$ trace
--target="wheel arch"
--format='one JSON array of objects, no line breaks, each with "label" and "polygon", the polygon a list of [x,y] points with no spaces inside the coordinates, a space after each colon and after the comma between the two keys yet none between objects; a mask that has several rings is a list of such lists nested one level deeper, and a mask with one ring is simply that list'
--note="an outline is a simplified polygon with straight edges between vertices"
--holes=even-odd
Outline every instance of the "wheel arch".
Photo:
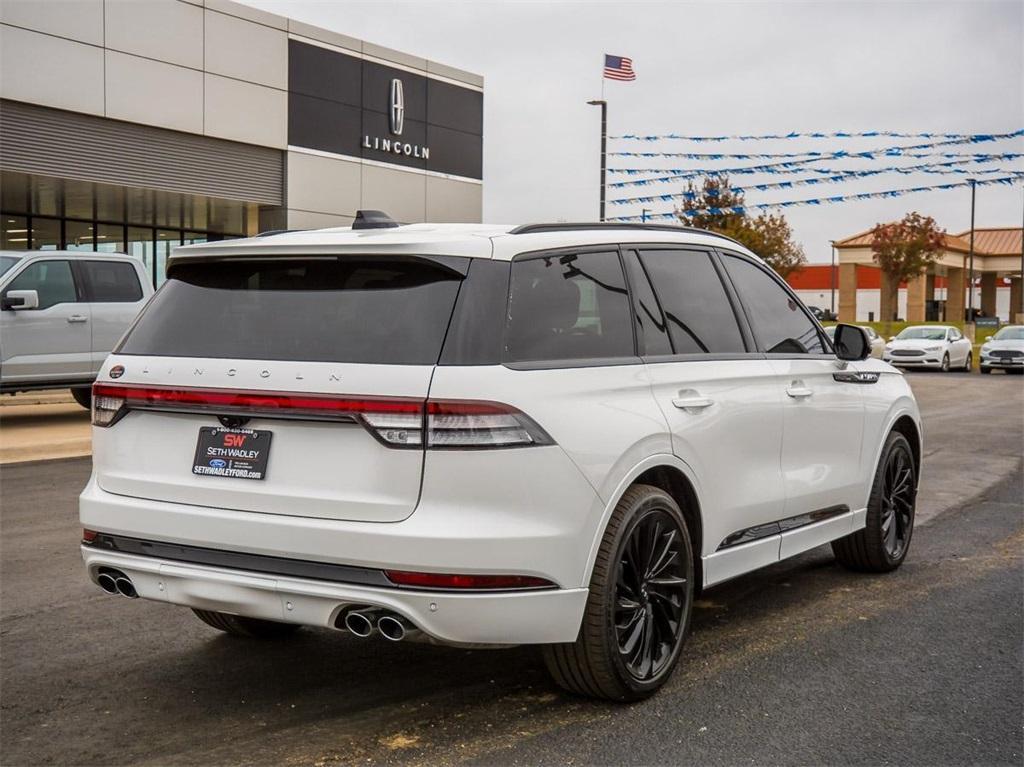
[{"label": "wheel arch", "polygon": [[920,478],[922,455],[922,443],[920,430],[915,420],[908,414],[904,413],[896,418],[886,433],[887,434],[894,431],[903,435],[909,441],[914,462],[915,476]]},{"label": "wheel arch", "polygon": [[635,484],[645,484],[659,488],[671,496],[681,508],[690,534],[695,576],[695,593],[699,593],[703,583],[702,555],[703,537],[703,516],[698,482],[691,468],[677,457],[669,454],[650,456],[633,468],[619,484],[606,506],[591,547],[583,583],[589,583],[598,551],[612,513],[627,490]]}]

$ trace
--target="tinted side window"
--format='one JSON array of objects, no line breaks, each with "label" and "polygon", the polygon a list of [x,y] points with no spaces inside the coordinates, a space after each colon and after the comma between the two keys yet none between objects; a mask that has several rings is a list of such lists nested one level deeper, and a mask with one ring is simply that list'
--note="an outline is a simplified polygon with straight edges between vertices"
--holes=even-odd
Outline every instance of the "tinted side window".
[{"label": "tinted side window", "polygon": [[61,303],[76,302],[77,296],[75,284],[70,264],[67,260],[53,260],[33,263],[12,280],[6,290],[37,290],[39,300],[39,311]]},{"label": "tinted side window", "polygon": [[703,353],[741,353],[746,351],[733,309],[721,280],[707,253],[698,251],[672,250],[648,250],[640,253],[664,309],[676,354]]},{"label": "tinted side window", "polygon": [[635,352],[627,291],[617,252],[601,252],[568,255],[554,255],[515,261],[512,270],[505,358],[509,361],[538,361],[633,357]]},{"label": "tinted side window", "polygon": [[723,261],[743,304],[760,350],[767,353],[827,353],[817,328],[799,305],[776,280],[755,264],[738,257],[724,255]]},{"label": "tinted side window", "polygon": [[664,315],[655,295],[648,276],[635,251],[624,251],[624,257],[634,300],[634,310],[639,331],[638,338],[640,353],[649,356],[672,354],[672,348]]},{"label": "tinted side window", "polygon": [[94,302],[135,302],[141,300],[143,293],[134,267],[130,264],[122,262],[85,261],[83,265],[89,292],[89,301]]}]

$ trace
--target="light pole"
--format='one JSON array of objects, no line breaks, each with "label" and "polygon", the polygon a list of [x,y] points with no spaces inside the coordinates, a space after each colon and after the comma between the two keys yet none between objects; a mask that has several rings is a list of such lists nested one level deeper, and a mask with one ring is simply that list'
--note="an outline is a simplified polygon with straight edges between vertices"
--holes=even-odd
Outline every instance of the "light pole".
[{"label": "light pole", "polygon": [[650,209],[642,208],[641,214],[641,218],[642,222],[646,222],[648,213],[651,212]]},{"label": "light pole", "polygon": [[601,107],[601,135],[600,158],[600,194],[599,221],[605,221],[606,194],[606,153],[607,131],[607,103],[604,99],[587,101],[588,105],[597,105]]},{"label": "light pole", "polygon": [[[1021,301],[1021,305],[1017,307],[1020,313],[1024,316],[1024,213],[1022,213],[1022,229],[1021,252],[1021,264],[1020,287],[1019,294]],[[1014,321],[1014,311],[1011,306],[1009,319],[1012,324]]]},{"label": "light pole", "polygon": [[830,312],[832,316],[831,319],[835,319],[836,315],[835,299],[836,287],[836,269],[835,260],[836,256],[835,241],[830,239],[831,253],[831,268],[830,273],[831,299]]},{"label": "light pole", "polygon": [[970,223],[969,256],[968,305],[967,322],[973,322],[974,320],[974,241],[975,219],[975,202],[976,180],[971,178],[971,208]]}]

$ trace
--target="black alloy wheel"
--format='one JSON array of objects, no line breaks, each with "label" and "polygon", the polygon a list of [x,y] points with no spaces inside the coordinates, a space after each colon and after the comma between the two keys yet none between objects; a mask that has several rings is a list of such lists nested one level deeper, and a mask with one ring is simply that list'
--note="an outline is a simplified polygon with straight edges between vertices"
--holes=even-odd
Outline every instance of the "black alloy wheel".
[{"label": "black alloy wheel", "polygon": [[886,552],[893,561],[901,559],[909,537],[914,509],[915,493],[912,458],[907,452],[901,449],[895,449],[890,452],[884,475],[881,499],[882,509],[881,531]]},{"label": "black alloy wheel", "polygon": [[594,565],[581,626],[575,642],[547,645],[543,648],[544,660],[557,685],[575,694],[618,701],[635,701],[651,695],[668,680],[681,655],[689,629],[695,589],[695,553],[687,523],[676,500],[659,487],[636,484],[623,494],[608,522]]},{"label": "black alloy wheel", "polygon": [[622,549],[615,589],[615,629],[619,653],[628,672],[636,681],[645,682],[658,676],[674,656],[681,637],[681,627],[688,597],[687,563],[690,553],[683,548],[683,537],[676,521],[663,510],[651,510],[634,522]]},{"label": "black alloy wheel", "polygon": [[903,563],[909,549],[914,525],[917,487],[917,467],[910,444],[906,436],[896,431],[889,433],[883,448],[872,486],[864,528],[831,543],[838,562],[849,569],[862,572],[885,573],[896,569]]}]

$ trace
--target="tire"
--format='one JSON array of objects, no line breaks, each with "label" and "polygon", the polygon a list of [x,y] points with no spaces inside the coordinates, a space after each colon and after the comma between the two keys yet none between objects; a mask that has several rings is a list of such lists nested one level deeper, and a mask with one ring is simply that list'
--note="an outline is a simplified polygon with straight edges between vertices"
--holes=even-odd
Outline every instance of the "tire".
[{"label": "tire", "polygon": [[969,352],[966,358],[964,366],[962,371],[969,373],[972,371],[973,363],[973,353]]},{"label": "tire", "polygon": [[293,635],[300,625],[233,615],[219,612],[193,609],[194,614],[203,622],[212,627],[233,636],[254,639],[278,639]]},{"label": "tire", "polygon": [[986,375],[991,374],[992,370],[991,368],[983,366],[982,365],[979,369],[981,374]]},{"label": "tire", "polygon": [[849,569],[861,572],[885,573],[897,569],[905,558],[911,542],[915,514],[917,479],[912,450],[906,437],[897,432],[891,432],[886,439],[873,483],[867,510],[866,526],[857,532],[832,542],[832,548],[838,562]]},{"label": "tire", "polygon": [[548,645],[543,648],[544,661],[556,684],[573,694],[616,701],[635,701],[653,694],[670,676],[679,659],[689,630],[694,591],[694,563],[690,536],[680,508],[668,494],[654,486],[634,485],[623,495],[611,517],[597,555],[579,635],[574,643]]},{"label": "tire", "polygon": [[950,371],[950,359],[948,353],[946,353],[943,358],[941,364],[941,372],[946,373]]},{"label": "tire", "polygon": [[92,400],[91,393],[91,387],[74,387],[70,389],[72,396],[80,406],[86,409],[91,409],[91,404]]}]

